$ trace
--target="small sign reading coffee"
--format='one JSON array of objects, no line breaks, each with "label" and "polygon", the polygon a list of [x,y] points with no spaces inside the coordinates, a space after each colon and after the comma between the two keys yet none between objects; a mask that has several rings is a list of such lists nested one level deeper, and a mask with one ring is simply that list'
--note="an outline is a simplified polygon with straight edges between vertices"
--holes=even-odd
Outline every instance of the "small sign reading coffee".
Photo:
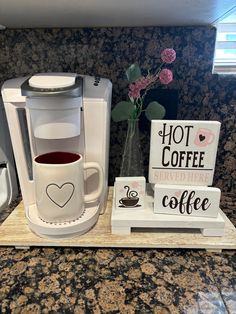
[{"label": "small sign reading coffee", "polygon": [[198,185],[212,185],[214,170],[218,143],[220,128],[220,122],[212,121],[193,121],[171,120],[152,120],[150,149],[149,172],[149,183],[164,183]]},{"label": "small sign reading coffee", "polygon": [[218,213],[219,206],[221,193],[220,189],[211,187],[170,185],[155,184],[154,195],[154,212],[157,213],[177,215],[205,217],[217,217]]}]

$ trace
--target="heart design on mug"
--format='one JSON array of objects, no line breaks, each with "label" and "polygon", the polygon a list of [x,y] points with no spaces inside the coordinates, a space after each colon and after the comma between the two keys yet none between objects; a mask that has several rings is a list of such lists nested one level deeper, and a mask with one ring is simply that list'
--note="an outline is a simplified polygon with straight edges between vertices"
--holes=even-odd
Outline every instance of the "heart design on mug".
[{"label": "heart design on mug", "polygon": [[201,134],[200,133],[199,138],[200,142],[204,141],[205,140],[205,136]]},{"label": "heart design on mug", "polygon": [[176,197],[179,197],[181,195],[181,191],[176,191],[175,194]]},{"label": "heart design on mug", "polygon": [[46,188],[46,193],[50,200],[55,204],[61,208],[62,208],[69,202],[73,195],[75,188],[72,182],[66,182],[60,186],[54,183],[49,184]]}]

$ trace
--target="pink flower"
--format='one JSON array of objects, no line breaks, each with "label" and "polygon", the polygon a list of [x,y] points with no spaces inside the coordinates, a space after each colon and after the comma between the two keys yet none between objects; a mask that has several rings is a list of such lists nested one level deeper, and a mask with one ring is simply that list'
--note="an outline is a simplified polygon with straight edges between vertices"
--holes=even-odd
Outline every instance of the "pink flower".
[{"label": "pink flower", "polygon": [[137,87],[135,83],[132,83],[131,85],[130,83],[128,95],[131,99],[131,97],[134,98],[139,98],[140,96],[140,90],[138,86]]},{"label": "pink flower", "polygon": [[140,91],[146,88],[152,83],[156,81],[158,77],[153,75],[148,75],[150,76],[142,77],[133,83],[129,85],[129,94],[128,92],[129,97],[135,98],[139,98],[140,96]]},{"label": "pink flower", "polygon": [[167,69],[163,69],[160,71],[159,78],[159,79],[161,83],[166,85],[170,83],[173,79],[173,74],[171,70]]},{"label": "pink flower", "polygon": [[176,53],[174,49],[170,48],[168,48],[164,49],[161,53],[161,58],[164,63],[170,64],[175,61],[176,57]]}]

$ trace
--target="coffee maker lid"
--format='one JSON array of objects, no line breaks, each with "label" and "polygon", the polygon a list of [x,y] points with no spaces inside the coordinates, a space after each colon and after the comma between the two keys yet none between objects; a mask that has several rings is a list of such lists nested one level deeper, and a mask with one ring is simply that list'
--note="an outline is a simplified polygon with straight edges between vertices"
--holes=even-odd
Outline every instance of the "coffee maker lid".
[{"label": "coffee maker lid", "polygon": [[34,75],[25,81],[21,86],[21,92],[23,96],[30,97],[52,97],[59,96],[74,97],[78,97],[82,96],[82,85],[83,81],[82,78],[75,73],[41,73]]},{"label": "coffee maker lid", "polygon": [[75,80],[77,75],[76,73],[40,73],[33,76],[29,79],[29,86],[36,88],[51,89],[63,88],[67,87],[72,86],[75,84]]}]

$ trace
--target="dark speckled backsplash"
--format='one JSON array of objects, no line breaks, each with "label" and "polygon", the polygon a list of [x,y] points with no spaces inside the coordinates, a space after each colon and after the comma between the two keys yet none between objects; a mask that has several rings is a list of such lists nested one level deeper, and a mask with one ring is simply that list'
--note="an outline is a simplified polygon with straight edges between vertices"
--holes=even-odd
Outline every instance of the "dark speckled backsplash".
[{"label": "dark speckled backsplash", "polygon": [[[0,32],[0,85],[6,80],[12,78],[40,72],[61,71],[92,75],[97,75],[110,79],[113,84],[113,105],[127,96],[127,83],[123,72],[132,62],[138,62],[142,70],[155,69],[160,61],[159,57],[161,50],[167,47],[173,47],[177,53],[177,61],[172,65],[175,80],[167,88],[178,90],[178,119],[217,120],[222,123],[216,167],[214,185],[225,191],[236,192],[236,80],[236,76],[225,76],[211,75],[214,50],[215,29],[210,27],[140,27],[138,28],[58,29],[40,29],[6,30]],[[118,175],[120,158],[125,137],[126,123],[112,123],[111,128],[110,161],[110,184],[114,183],[114,177]],[[141,119],[142,144],[144,152],[145,165],[147,174],[149,148],[149,123]]]}]

